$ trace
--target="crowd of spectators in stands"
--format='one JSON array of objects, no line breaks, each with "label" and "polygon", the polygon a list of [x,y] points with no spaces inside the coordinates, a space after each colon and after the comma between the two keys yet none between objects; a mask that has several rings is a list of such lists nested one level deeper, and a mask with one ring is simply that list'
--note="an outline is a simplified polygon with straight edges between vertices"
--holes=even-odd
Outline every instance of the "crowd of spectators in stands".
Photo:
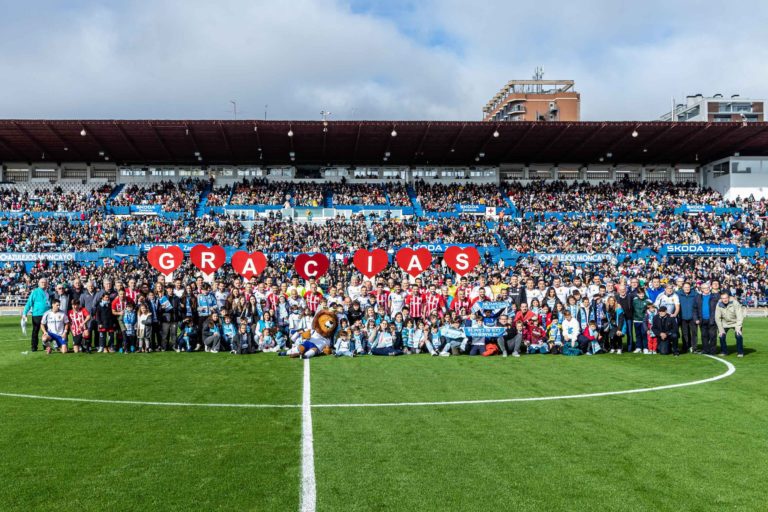
[{"label": "crowd of spectators in stands", "polygon": [[680,183],[639,181],[625,179],[610,183],[590,184],[586,182],[546,181],[542,180],[525,183],[511,182],[504,184],[508,197],[521,212],[630,212],[634,213],[653,212],[671,213],[676,207],[687,205],[706,205],[716,207],[742,206],[746,204],[765,210],[765,201],[726,201],[718,192],[711,189],[699,188],[695,183],[689,182]]},{"label": "crowd of spectators in stands", "polygon": [[502,222],[497,231],[508,248],[520,252],[562,252],[566,246],[569,252],[590,252],[621,254],[634,253],[647,248],[657,252],[666,244],[731,244],[741,247],[768,247],[768,235],[765,230],[766,221],[758,215],[745,215],[739,218],[732,215],[698,214],[685,214],[677,215],[660,214],[641,218],[600,216],[586,219],[551,220],[543,222],[525,219]]},{"label": "crowd of spectators in stands", "polygon": [[427,184],[422,180],[415,183],[417,198],[425,211],[436,212],[450,212],[455,211],[455,204],[472,205],[482,205],[488,207],[506,207],[507,205],[501,193],[499,186],[494,184],[481,185],[477,184]]},{"label": "crowd of spectators in stands", "polygon": [[264,179],[254,179],[250,180],[244,179],[243,181],[235,185],[230,204],[235,205],[282,205],[287,204],[293,193],[294,184],[290,182],[280,182],[268,181]]},{"label": "crowd of spectators in stands", "polygon": [[118,237],[121,245],[134,245],[144,243],[168,243],[172,242],[187,243],[197,242],[202,243],[214,243],[224,246],[240,246],[245,230],[240,221],[230,217],[214,215],[206,215],[193,220],[185,219],[173,220],[156,217],[126,222],[120,226]]},{"label": "crowd of spectators in stands", "polygon": [[222,245],[240,246],[244,228],[240,221],[229,217],[208,215],[195,219],[172,220],[158,217],[129,218],[97,214],[84,221],[68,219],[64,217],[34,218],[29,215],[0,219],[0,252],[89,252],[121,245],[130,245],[148,243],[183,242],[181,243],[215,241]]},{"label": "crowd of spectators in stands", "polygon": [[403,220],[399,219],[385,219],[372,221],[370,228],[376,246],[386,248],[424,243],[455,244],[472,244],[480,246],[497,246],[498,242],[485,224],[485,219],[471,216],[462,216],[454,218],[432,218]]},{"label": "crowd of spectators in stands", "polygon": [[83,190],[79,188],[64,188],[59,186],[35,188],[31,190],[24,188],[0,188],[0,211],[47,212],[90,212],[103,208],[112,189],[111,185],[105,185],[96,188]]},{"label": "crowd of spectators in stands", "polygon": [[333,192],[333,205],[353,205],[376,206],[382,206],[387,205],[386,188],[380,184],[350,184],[342,183],[327,186]]},{"label": "crowd of spectators in stands", "polygon": [[188,214],[194,214],[201,194],[209,182],[205,180],[195,179],[187,179],[177,182],[166,181],[150,184],[139,184],[127,185],[112,201],[111,206],[160,205],[165,212],[184,212]]},{"label": "crowd of spectators in stands", "polygon": [[401,183],[387,183],[385,186],[389,197],[390,205],[400,207],[409,207],[413,205],[407,191],[406,186]]},{"label": "crowd of spectators in stands", "polygon": [[252,250],[258,250],[266,252],[353,252],[358,249],[369,245],[368,233],[365,220],[360,214],[347,219],[340,217],[329,220],[322,224],[314,223],[297,223],[289,219],[285,220],[280,216],[271,214],[267,217],[258,220],[252,225],[248,246]]}]

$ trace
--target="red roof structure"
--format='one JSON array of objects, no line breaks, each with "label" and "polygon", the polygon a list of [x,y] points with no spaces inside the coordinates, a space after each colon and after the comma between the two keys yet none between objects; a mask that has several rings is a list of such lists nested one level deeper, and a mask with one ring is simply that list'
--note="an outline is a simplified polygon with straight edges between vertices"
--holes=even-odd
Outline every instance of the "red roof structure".
[{"label": "red roof structure", "polygon": [[744,156],[768,156],[768,123],[578,122],[506,122],[502,123],[451,121],[340,121],[172,120],[0,120],[0,162],[102,162],[106,159],[116,164],[195,165],[203,164],[314,165],[452,165],[461,166],[515,163],[586,164],[603,162],[642,164],[692,164],[709,162],[738,153]]}]

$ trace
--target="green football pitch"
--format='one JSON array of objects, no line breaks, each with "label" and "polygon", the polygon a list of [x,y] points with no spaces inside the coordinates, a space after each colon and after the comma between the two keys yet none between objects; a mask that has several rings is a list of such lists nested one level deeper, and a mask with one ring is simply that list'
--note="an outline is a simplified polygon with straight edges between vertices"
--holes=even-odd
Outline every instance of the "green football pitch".
[{"label": "green football pitch", "polygon": [[[310,389],[305,393],[305,362],[270,355],[236,356],[228,354],[30,354],[15,317],[0,322],[0,511],[186,511],[209,510],[298,511],[302,507],[324,511],[636,510],[640,511],[765,510],[768,477],[768,320],[750,319],[745,326],[747,357],[737,360],[732,340],[726,362],[698,355],[672,357],[625,354],[570,358],[561,356],[481,357],[316,358],[308,363]],[[607,393],[659,387],[651,392]],[[316,503],[309,497],[314,482]]]}]

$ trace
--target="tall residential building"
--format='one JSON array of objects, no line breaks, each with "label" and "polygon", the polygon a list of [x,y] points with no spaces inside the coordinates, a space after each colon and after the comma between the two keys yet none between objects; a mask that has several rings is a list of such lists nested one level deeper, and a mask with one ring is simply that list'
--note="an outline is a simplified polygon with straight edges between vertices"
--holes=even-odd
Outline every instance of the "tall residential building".
[{"label": "tall residential building", "polygon": [[757,100],[741,98],[737,93],[726,99],[722,94],[716,94],[711,97],[705,97],[701,94],[687,96],[685,104],[676,104],[673,111],[668,112],[661,116],[662,121],[676,121],[683,122],[687,121],[714,122],[761,122],[765,120],[764,100]]},{"label": "tall residential building", "polygon": [[538,67],[532,80],[510,80],[487,104],[483,110],[483,120],[488,121],[580,121],[580,94],[572,90],[575,82],[571,80],[543,80],[543,71]]}]

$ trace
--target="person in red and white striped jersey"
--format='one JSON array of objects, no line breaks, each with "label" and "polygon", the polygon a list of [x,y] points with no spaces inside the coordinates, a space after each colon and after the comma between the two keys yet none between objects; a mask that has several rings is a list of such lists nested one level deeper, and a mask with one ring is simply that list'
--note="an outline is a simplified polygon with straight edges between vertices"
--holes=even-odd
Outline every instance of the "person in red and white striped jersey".
[{"label": "person in red and white striped jersey", "polygon": [[455,312],[459,312],[463,309],[469,311],[473,302],[465,296],[465,291],[462,289],[458,289],[455,297],[451,303],[450,309]]},{"label": "person in red and white striped jersey", "polygon": [[87,331],[87,326],[90,321],[90,316],[87,310],[81,306],[79,299],[75,298],[72,302],[72,309],[68,311],[69,325],[69,329],[72,335],[73,341],[73,349],[76,354],[82,350],[88,352],[90,351],[90,336],[84,340],[84,335]]},{"label": "person in red and white striped jersey", "polygon": [[316,312],[323,296],[321,292],[317,288],[317,283],[312,283],[309,290],[304,294],[304,299],[308,308],[309,308],[312,313]]},{"label": "person in red and white striped jersey", "polygon": [[440,318],[443,316],[446,308],[446,302],[445,297],[437,293],[436,289],[436,285],[432,284],[429,287],[428,292],[425,296],[424,309],[424,315],[428,316],[436,312]]},{"label": "person in red and white striped jersey", "polygon": [[380,281],[377,286],[376,290],[372,294],[375,298],[380,311],[389,311],[388,307],[388,303],[390,292],[384,288],[384,283]]},{"label": "person in red and white striped jersey", "polygon": [[411,292],[406,296],[405,303],[406,306],[409,310],[410,317],[415,318],[422,318],[427,316],[423,314],[424,298],[425,300],[424,294],[421,293],[417,284],[413,284],[411,287]]}]

